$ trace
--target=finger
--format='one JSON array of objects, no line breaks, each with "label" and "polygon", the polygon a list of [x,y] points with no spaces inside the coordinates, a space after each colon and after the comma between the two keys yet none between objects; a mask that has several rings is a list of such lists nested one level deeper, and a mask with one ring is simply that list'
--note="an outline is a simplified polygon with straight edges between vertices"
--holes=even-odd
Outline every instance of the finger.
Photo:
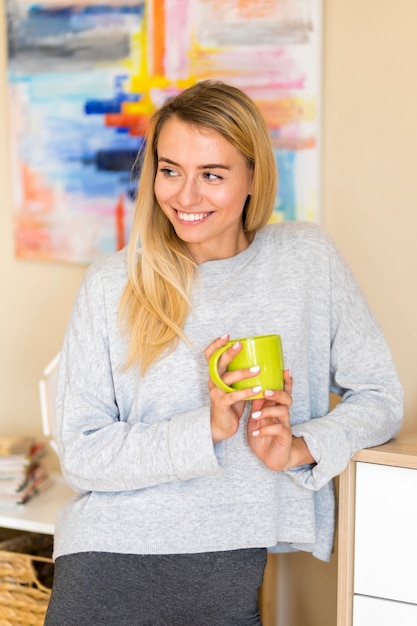
[{"label": "finger", "polygon": [[223,379],[226,384],[230,386],[234,383],[246,380],[254,377],[258,375],[260,371],[260,366],[253,366],[253,367],[240,370],[231,370],[224,372]]},{"label": "finger", "polygon": [[290,395],[292,395],[293,379],[292,377],[289,369],[285,370],[284,371],[284,391],[285,391]]},{"label": "finger", "polygon": [[284,370],[284,391],[274,390],[265,390],[264,394],[264,398],[254,400],[252,408],[254,412],[261,411],[264,407],[273,406],[276,404],[283,404],[286,406],[291,406],[292,402],[291,394],[292,394],[293,379],[289,370]]},{"label": "finger", "polygon": [[[222,374],[226,371],[226,369],[229,364],[242,349],[242,345],[238,340],[222,352],[218,360],[217,365],[219,373]],[[214,351],[220,348],[226,344],[229,339],[229,335],[226,335],[217,339],[208,346],[205,351],[206,361],[209,362],[212,355]]]},{"label": "finger", "polygon": [[209,379],[209,387],[210,401],[212,405],[214,404],[218,406],[229,407],[241,402],[247,402],[254,395],[259,394],[262,390],[261,386],[256,386],[246,389],[229,392],[226,392],[220,389]]},{"label": "finger", "polygon": [[290,413],[287,406],[280,405],[276,405],[273,407],[265,407],[260,411],[256,411],[251,413],[251,418],[249,422],[256,425],[260,428],[269,424],[277,423],[281,423],[289,427],[291,422],[290,417]]},{"label": "finger", "polygon": [[259,429],[269,424],[277,423],[281,423],[287,427],[290,427],[291,422],[290,413],[290,407],[292,400],[290,396],[285,392],[273,392],[274,394],[275,401],[266,401],[262,407],[254,401],[252,405],[251,419],[249,421],[251,430]]},{"label": "finger", "polygon": [[266,402],[265,398],[257,398],[252,401],[252,413],[260,413]]},{"label": "finger", "polygon": [[235,357],[242,349],[242,345],[239,341],[235,342],[221,354],[218,363],[218,367],[219,371],[226,371],[227,367]]},{"label": "finger", "polygon": [[274,423],[270,423],[264,426],[259,425],[254,429],[249,432],[254,437],[284,437],[282,436],[290,437],[291,433],[289,430],[287,425],[281,422]]},{"label": "finger", "polygon": [[253,413],[251,417],[254,419],[248,420],[248,426],[251,431],[258,429],[260,429],[272,424],[281,423],[285,424],[286,420],[284,416],[282,419],[275,417],[268,417],[266,418],[262,415],[258,415],[259,411],[258,413]]},{"label": "finger", "polygon": [[213,341],[205,348],[204,352],[207,363],[215,350],[221,347],[226,344],[230,337],[229,334],[226,334],[222,336],[217,338]]},{"label": "finger", "polygon": [[267,400],[277,404],[283,405],[289,407],[292,405],[292,398],[285,388],[283,391],[277,390],[264,390],[264,398]]}]

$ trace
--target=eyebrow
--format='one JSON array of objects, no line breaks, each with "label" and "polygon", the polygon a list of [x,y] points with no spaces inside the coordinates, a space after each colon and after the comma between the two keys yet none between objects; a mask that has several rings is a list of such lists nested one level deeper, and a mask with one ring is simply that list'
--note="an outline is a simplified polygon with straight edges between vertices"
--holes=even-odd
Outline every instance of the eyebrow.
[{"label": "eyebrow", "polygon": [[[208,163],[210,164],[206,164],[198,166],[198,169],[217,169],[230,170],[230,167],[226,165],[222,164],[214,163]],[[181,168],[180,164],[168,158],[162,156],[158,158],[158,163],[162,162],[162,161]]]}]

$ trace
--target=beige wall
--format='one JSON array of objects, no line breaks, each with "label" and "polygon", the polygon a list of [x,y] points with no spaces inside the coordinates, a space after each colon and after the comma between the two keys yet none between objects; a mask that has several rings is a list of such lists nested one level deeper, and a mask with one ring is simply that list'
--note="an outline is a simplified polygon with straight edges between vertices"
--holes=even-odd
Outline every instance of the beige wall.
[{"label": "beige wall", "polygon": [[[417,85],[414,66],[417,53],[417,4],[411,0],[401,0],[395,4],[368,0],[327,0],[324,13],[323,110],[323,226],[333,237],[352,267],[381,324],[392,350],[405,391],[405,428],[417,428],[417,367],[414,363],[417,351]],[[315,561],[307,554],[281,556],[279,567],[281,604],[285,603],[283,626],[336,626],[336,599],[337,553],[329,566]]]},{"label": "beige wall", "polygon": [[38,392],[38,381],[45,366],[59,350],[71,306],[85,268],[65,265],[19,261],[13,257],[12,223],[7,144],[8,135],[7,118],[7,105],[5,87],[5,64],[6,54],[4,0],[0,0],[0,290],[1,294],[0,313],[0,435],[27,432],[37,434],[41,432]]},{"label": "beige wall", "polygon": [[[417,82],[415,78],[415,61],[417,53],[417,4],[411,0],[402,0],[393,4],[368,0],[327,0],[324,11],[323,110],[323,225],[333,237],[350,263],[385,332],[396,360],[406,396],[405,421],[407,427],[416,426],[417,420],[417,288]],[[42,369],[59,349],[72,303],[84,272],[84,267],[20,261],[13,258],[12,224],[6,139],[5,46],[3,6],[4,0],[0,0],[0,290],[0,435],[21,432],[41,433],[37,385]],[[335,626],[336,561],[328,565],[316,562],[306,554],[281,557],[279,568],[285,626]]]}]

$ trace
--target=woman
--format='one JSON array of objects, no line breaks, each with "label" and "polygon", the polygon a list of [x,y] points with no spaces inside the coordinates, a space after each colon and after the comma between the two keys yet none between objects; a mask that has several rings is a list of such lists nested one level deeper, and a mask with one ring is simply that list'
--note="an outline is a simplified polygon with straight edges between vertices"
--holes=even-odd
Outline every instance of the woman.
[{"label": "woman", "polygon": [[[257,598],[267,551],[305,550],[326,561],[331,557],[334,525],[333,477],[341,472],[357,449],[382,443],[398,432],[402,413],[402,393],[393,362],[381,332],[344,261],[317,225],[298,223],[266,225],[273,209],[276,190],[276,168],[268,131],[256,106],[240,89],[207,80],[188,89],[162,106],[152,118],[142,165],[136,212],[128,250],[113,255],[89,268],[73,311],[62,352],[57,401],[59,446],[63,475],[78,495],[61,512],[56,526],[54,587],[46,621],[47,626],[72,624],[208,626],[260,625]],[[274,333],[282,335],[286,367],[284,391],[265,389],[263,399],[249,401],[253,389],[224,393],[209,380],[207,362],[213,351],[233,337]],[[240,348],[239,342],[225,352],[219,367],[227,384],[255,375],[248,370],[225,373],[226,366]],[[342,402],[329,411],[329,391],[340,395]]]}]

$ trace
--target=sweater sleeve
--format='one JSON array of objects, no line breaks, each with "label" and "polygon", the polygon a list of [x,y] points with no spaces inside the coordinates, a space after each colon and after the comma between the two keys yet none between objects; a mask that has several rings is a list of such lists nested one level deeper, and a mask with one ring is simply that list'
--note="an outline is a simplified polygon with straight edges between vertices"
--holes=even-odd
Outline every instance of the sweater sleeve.
[{"label": "sweater sleeve", "polygon": [[286,472],[299,484],[313,490],[318,490],[330,480],[344,470],[353,454],[361,449],[382,444],[397,434],[401,426],[403,413],[403,393],[391,354],[380,328],[365,300],[350,270],[331,242],[327,240],[329,265],[330,311],[330,369],[329,374],[330,390],[341,397],[341,402],[327,415],[316,417],[293,427],[293,434],[304,439],[317,464],[290,469]]},{"label": "sweater sleeve", "polygon": [[220,461],[222,446],[214,445],[212,441],[208,406],[171,415],[155,423],[144,423],[138,415],[132,420],[121,419],[118,394],[115,389],[114,354],[115,347],[111,342],[108,316],[117,317],[114,309],[119,301],[120,293],[108,293],[113,287],[113,281],[107,281],[104,286],[101,273],[93,269],[88,272],[74,306],[61,353],[56,403],[57,439],[62,472],[70,486],[77,492],[95,491],[110,492],[135,490],[173,481],[183,481],[210,475],[221,471]]}]

